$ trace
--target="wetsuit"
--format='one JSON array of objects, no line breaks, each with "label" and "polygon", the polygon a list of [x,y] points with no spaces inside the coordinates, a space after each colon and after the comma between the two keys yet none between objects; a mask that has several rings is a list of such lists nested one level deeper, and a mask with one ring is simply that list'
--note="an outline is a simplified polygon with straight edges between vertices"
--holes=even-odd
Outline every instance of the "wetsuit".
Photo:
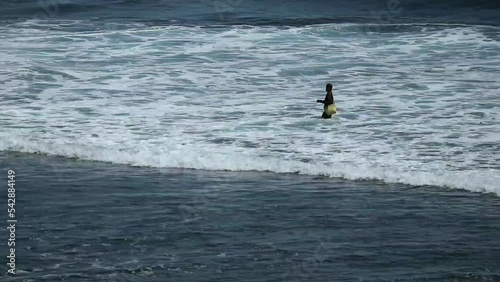
[{"label": "wetsuit", "polygon": [[327,93],[324,100],[318,100],[316,101],[324,104],[324,111],[322,115],[322,118],[331,118],[332,115],[336,113],[336,109],[332,91],[331,91]]}]

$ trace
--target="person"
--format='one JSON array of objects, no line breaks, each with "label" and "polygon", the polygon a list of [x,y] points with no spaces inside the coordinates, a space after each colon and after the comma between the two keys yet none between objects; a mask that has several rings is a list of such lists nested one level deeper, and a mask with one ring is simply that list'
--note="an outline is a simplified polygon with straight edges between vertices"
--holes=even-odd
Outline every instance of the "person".
[{"label": "person", "polygon": [[323,103],[324,105],[324,110],[322,116],[322,118],[329,118],[333,117],[331,116],[336,113],[336,108],[332,90],[333,88],[332,84],[328,83],[326,86],[326,91],[327,93],[324,100],[317,100],[318,103]]}]

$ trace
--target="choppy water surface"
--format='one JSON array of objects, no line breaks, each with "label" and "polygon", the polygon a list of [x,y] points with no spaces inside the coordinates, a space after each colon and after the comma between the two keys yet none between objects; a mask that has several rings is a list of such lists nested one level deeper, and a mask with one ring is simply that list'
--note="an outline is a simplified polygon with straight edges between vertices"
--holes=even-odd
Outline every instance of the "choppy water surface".
[{"label": "choppy water surface", "polygon": [[[417,187],[399,184],[388,184],[372,181],[353,181],[321,177],[250,172],[212,172],[196,170],[170,170],[132,167],[10,153],[0,155],[0,162],[17,171],[17,277],[3,276],[2,281],[332,281],[406,281],[410,282],[431,281],[500,281],[499,235],[500,231],[500,202],[497,196],[435,187]],[[7,246],[0,242],[0,252],[7,253]]]},{"label": "choppy water surface", "polygon": [[[0,149],[1,171],[16,170],[17,228],[17,277],[3,275],[1,281],[437,281],[500,281],[499,215],[500,175],[500,8],[497,1],[342,1],[294,1],[266,0],[225,1],[221,11],[213,1],[188,1],[61,0],[49,2],[20,0],[13,3],[0,0]],[[332,82],[339,113],[329,120],[320,120],[321,106],[314,101],[324,97],[324,85]],[[7,254],[7,246],[0,240],[0,253]]]},{"label": "choppy water surface", "polygon": [[[492,26],[437,24],[391,24],[373,27],[367,24],[323,24],[294,27],[278,26],[224,26],[203,28],[173,25],[162,26],[137,23],[118,23],[66,20],[28,21],[13,22],[0,26],[1,41],[0,78],[6,87],[0,90],[2,105],[0,135],[0,149],[28,152],[40,152],[85,159],[145,166],[207,169],[214,170],[249,170],[299,173],[359,179],[376,179],[394,183],[441,186],[499,193],[500,144],[499,107],[500,28]],[[325,82],[333,82],[339,114],[330,120],[320,120],[321,105],[306,114],[316,99],[323,98]]]}]

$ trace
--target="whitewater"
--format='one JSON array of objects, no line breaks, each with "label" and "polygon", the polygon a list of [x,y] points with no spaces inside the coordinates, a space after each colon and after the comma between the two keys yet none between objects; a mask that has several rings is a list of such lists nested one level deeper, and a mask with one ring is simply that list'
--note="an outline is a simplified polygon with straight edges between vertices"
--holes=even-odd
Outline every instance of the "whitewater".
[{"label": "whitewater", "polygon": [[[371,32],[362,24],[325,24],[296,27],[276,26],[188,26],[176,25],[154,26],[137,23],[93,23],[75,20],[40,21],[26,20],[0,25],[0,79],[4,86],[0,90],[0,150],[56,155],[96,161],[154,167],[241,171],[265,171],[329,176],[357,180],[372,179],[386,182],[437,186],[500,194],[500,80],[500,27],[481,25],[423,24],[385,24],[380,32]],[[339,114],[330,120],[321,120],[321,104],[307,113],[324,94],[324,85],[332,82]]]}]

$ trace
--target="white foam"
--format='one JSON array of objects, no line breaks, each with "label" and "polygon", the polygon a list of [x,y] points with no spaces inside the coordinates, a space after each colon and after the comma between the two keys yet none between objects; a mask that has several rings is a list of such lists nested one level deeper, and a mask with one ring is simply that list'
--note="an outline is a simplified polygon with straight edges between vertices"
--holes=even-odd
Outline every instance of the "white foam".
[{"label": "white foam", "polygon": [[268,171],[280,173],[296,173],[310,175],[319,175],[342,178],[352,180],[380,180],[389,183],[400,183],[414,185],[430,185],[464,189],[472,191],[494,193],[500,196],[500,175],[494,170],[448,171],[444,170],[424,171],[401,169],[366,164],[357,166],[347,165],[340,161],[326,165],[312,161],[308,163],[291,160],[278,159],[271,157],[261,157],[254,153],[248,152],[214,152],[213,148],[199,148],[195,150],[189,145],[168,147],[163,146],[153,149],[149,148],[128,150],[121,148],[97,148],[93,145],[75,144],[59,144],[40,142],[35,143],[21,139],[7,139],[3,138],[0,144],[0,150],[10,150],[33,153],[42,153],[70,157],[75,157],[85,160],[99,161],[140,166],[213,170],[244,171]]},{"label": "white foam", "polygon": [[[237,27],[210,29],[183,27],[150,28],[137,26],[93,33],[58,30],[42,34],[28,22],[0,31],[6,38],[1,43],[0,66],[17,65],[0,71],[0,79],[12,89],[0,89],[0,102],[10,105],[0,115],[0,149],[44,153],[100,161],[146,166],[225,170],[245,170],[291,172],[355,179],[376,179],[388,182],[440,186],[499,193],[500,150],[497,142],[500,138],[499,83],[500,44],[490,38],[498,29],[475,26],[433,26],[419,32],[369,34],[344,32],[335,25],[322,25],[288,29]],[[313,102],[323,97],[325,82],[333,82],[335,97],[341,113],[331,120],[312,119],[320,115],[321,107]],[[306,117],[307,110],[315,105],[315,109]]]}]

